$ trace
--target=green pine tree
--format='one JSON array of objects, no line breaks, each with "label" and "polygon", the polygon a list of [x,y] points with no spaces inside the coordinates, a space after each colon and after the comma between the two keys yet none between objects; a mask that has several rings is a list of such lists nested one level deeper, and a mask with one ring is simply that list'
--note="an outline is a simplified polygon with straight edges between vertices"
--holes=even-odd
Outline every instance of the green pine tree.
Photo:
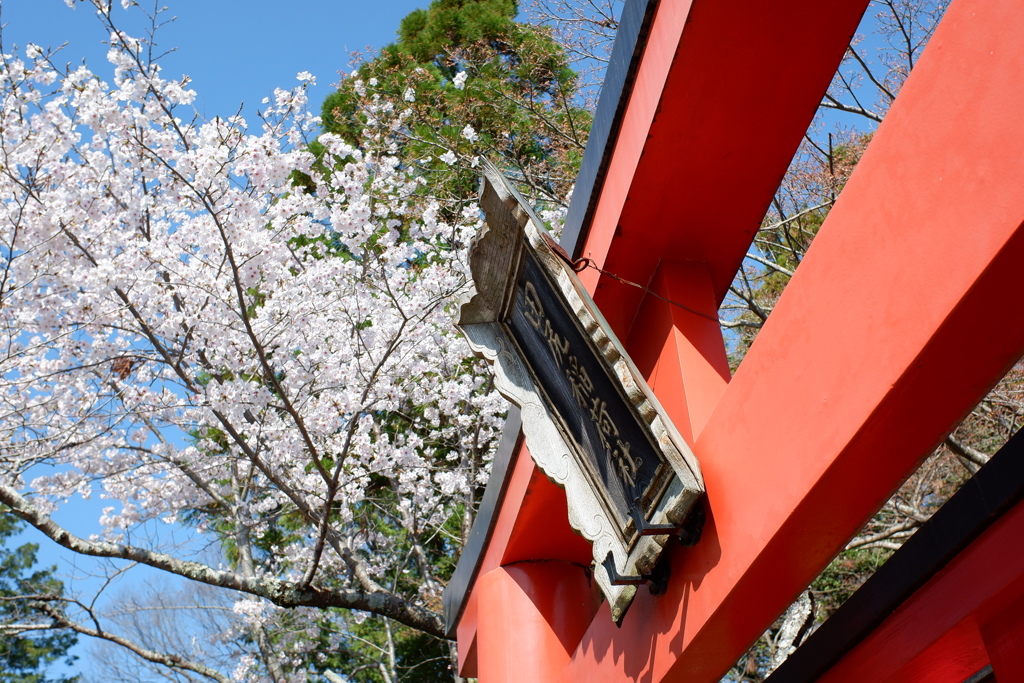
[{"label": "green pine tree", "polygon": [[0,683],[70,683],[80,680],[78,676],[68,678],[47,676],[46,671],[49,665],[61,660],[70,665],[77,657],[68,653],[77,641],[77,636],[68,630],[4,631],[17,624],[46,624],[50,621],[33,608],[33,600],[21,596],[60,596],[63,592],[63,584],[53,576],[57,567],[36,568],[38,545],[31,543],[10,547],[23,525],[12,513],[0,508]]},{"label": "green pine tree", "polygon": [[[478,156],[485,156],[500,166],[528,197],[539,204],[554,207],[564,204],[579,168],[591,120],[590,113],[578,104],[578,76],[568,65],[566,54],[547,28],[515,21],[518,6],[514,0],[434,0],[428,8],[414,11],[402,20],[396,42],[385,47],[376,58],[364,63],[321,105],[324,131],[340,135],[356,147],[366,119],[360,105],[376,97],[408,107],[411,114],[395,151],[405,163],[415,165],[429,175],[432,191],[458,197],[474,198],[479,180]],[[451,151],[458,159],[452,164],[442,158]],[[314,143],[315,153],[323,150]]]}]

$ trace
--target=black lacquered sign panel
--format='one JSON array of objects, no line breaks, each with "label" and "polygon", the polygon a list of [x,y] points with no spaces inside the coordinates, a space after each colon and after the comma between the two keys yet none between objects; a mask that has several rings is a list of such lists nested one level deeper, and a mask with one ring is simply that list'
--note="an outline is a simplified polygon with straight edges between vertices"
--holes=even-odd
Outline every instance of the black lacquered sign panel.
[{"label": "black lacquered sign panel", "polygon": [[559,291],[549,280],[531,252],[526,252],[508,327],[537,383],[547,397],[564,431],[577,450],[576,456],[602,496],[604,504],[621,525],[627,540],[635,540],[634,507],[642,514],[657,499],[671,474],[669,466],[651,440],[636,410],[619,389],[619,384],[609,374],[608,366],[579,325],[577,314],[570,309]]}]

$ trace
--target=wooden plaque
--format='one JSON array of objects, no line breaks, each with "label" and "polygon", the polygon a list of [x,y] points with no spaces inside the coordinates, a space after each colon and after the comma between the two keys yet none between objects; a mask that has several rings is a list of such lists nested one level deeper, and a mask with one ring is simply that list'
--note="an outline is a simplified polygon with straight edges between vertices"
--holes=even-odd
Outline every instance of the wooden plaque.
[{"label": "wooden plaque", "polygon": [[555,252],[555,245],[530,207],[494,167],[486,163],[480,202],[487,219],[473,246],[469,259],[477,291],[462,307],[459,324],[474,351],[494,364],[497,390],[522,408],[524,438],[533,459],[550,479],[565,489],[571,526],[592,543],[596,580],[610,603],[613,618],[618,623],[633,598],[639,578],[650,574],[670,534],[681,526],[704,489],[698,463],[566,261]]}]

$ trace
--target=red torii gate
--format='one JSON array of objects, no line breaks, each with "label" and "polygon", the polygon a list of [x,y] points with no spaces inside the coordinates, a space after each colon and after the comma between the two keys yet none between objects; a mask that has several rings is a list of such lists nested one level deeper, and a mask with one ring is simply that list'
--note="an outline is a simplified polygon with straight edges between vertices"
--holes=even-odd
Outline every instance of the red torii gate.
[{"label": "red torii gate", "polygon": [[[655,597],[642,587],[619,629],[594,595],[587,573],[591,550],[567,525],[564,496],[535,466],[516,437],[518,426],[512,417],[475,534],[445,595],[450,628],[458,636],[462,673],[490,683],[509,681],[716,681],[835,555],[935,446],[1024,352],[1024,315],[1017,315],[1024,250],[1024,7],[1012,0],[955,0],[739,370],[731,378],[718,324],[589,270],[582,274],[586,286],[699,459],[705,477],[707,522],[699,545],[671,550],[668,593]],[[866,0],[764,2],[755,0],[638,0],[627,2],[613,62],[562,244],[605,269],[713,318],[760,224],[769,203],[865,9]],[[820,676],[827,681],[961,681],[990,664],[999,682],[1024,680],[1024,506],[1013,507]]]}]

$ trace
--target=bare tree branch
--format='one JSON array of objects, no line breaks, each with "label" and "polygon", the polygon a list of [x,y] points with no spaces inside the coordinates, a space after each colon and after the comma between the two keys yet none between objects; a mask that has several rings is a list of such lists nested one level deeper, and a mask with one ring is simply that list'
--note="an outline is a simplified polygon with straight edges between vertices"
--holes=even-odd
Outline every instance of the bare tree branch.
[{"label": "bare tree branch", "polygon": [[441,638],[446,638],[442,622],[439,616],[423,608],[417,607],[384,590],[370,592],[325,590],[314,588],[301,589],[295,584],[272,578],[247,577],[235,572],[215,569],[206,565],[128,545],[101,541],[88,541],[72,534],[42,513],[10,486],[0,483],[0,501],[9,506],[14,513],[63,547],[83,555],[129,560],[196,581],[265,598],[282,607],[335,607],[362,610],[384,615],[408,626]]}]

